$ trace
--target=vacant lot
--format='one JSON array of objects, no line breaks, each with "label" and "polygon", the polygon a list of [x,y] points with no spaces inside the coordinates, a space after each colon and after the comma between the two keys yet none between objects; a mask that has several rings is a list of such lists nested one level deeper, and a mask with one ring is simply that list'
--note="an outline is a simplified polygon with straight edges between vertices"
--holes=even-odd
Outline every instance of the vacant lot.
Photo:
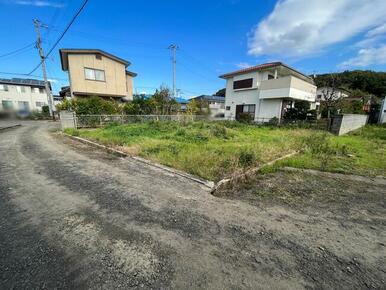
[{"label": "vacant lot", "polygon": [[242,189],[222,192],[224,199],[209,194],[208,189],[188,180],[128,158],[120,158],[50,131],[57,125],[51,122],[23,122],[21,128],[0,132],[0,289],[351,289],[383,289],[386,280],[385,269],[386,214],[385,209],[386,181],[380,178],[367,178],[316,172],[278,171],[251,178]]},{"label": "vacant lot", "polygon": [[380,127],[367,127],[350,135],[341,137],[333,136],[325,132],[306,129],[293,128],[261,127],[233,122],[193,122],[185,124],[174,122],[149,122],[124,125],[113,125],[93,130],[67,130],[68,133],[94,140],[107,145],[119,146],[121,150],[200,176],[207,179],[216,181],[237,171],[250,167],[258,166],[294,151],[300,152],[294,157],[279,163],[277,166],[287,166],[366,175],[386,175],[386,128]]}]

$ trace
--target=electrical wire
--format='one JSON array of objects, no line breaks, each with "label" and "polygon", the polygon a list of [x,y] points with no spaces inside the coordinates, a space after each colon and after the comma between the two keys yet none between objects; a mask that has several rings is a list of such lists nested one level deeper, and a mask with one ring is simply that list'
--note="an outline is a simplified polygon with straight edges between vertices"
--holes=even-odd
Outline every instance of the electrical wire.
[{"label": "electrical wire", "polygon": [[[20,73],[8,72],[0,71],[0,75],[8,75],[23,76],[27,76],[39,78],[42,78],[42,76],[36,75],[31,75]],[[57,78],[55,77],[50,79],[64,81],[68,81],[67,79],[61,78]]]},{"label": "electrical wire", "polygon": [[12,51],[5,54],[0,55],[0,58],[12,55],[22,51],[30,48],[34,46],[35,44],[35,42],[33,42],[23,47]]},{"label": "electrical wire", "polygon": [[[68,24],[65,29],[57,40],[45,56],[46,59],[52,52],[56,47],[61,40],[67,32],[73,23],[82,11],[83,9],[86,5],[88,1],[89,0],[84,0],[83,4],[81,6],[72,18],[70,22]],[[30,75],[36,71],[41,65],[43,61],[42,59],[37,66],[29,73],[26,75]]]}]

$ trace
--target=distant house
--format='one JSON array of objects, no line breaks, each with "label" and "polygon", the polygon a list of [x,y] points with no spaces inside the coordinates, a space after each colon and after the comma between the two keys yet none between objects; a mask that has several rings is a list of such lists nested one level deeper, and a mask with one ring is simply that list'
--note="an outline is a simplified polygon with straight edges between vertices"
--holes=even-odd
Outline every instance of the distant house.
[{"label": "distant house", "polygon": [[71,97],[82,98],[82,97],[97,96],[108,98],[112,98],[118,101],[129,101],[133,99],[133,78],[137,75],[127,70],[130,62],[98,49],[60,49],[60,54],[62,70],[68,71],[70,86],[70,93]]},{"label": "distant house", "polygon": [[211,117],[216,117],[216,118],[220,117],[224,117],[225,109],[225,97],[220,96],[206,95],[202,95],[189,99],[192,100],[203,100],[208,102],[210,111]]},{"label": "distant house", "polygon": [[0,79],[0,111],[15,111],[19,112],[28,113],[32,111],[41,111],[43,106],[47,105],[48,103],[44,82],[40,80],[32,79],[27,79],[13,78],[11,79]]},{"label": "distant house", "polygon": [[187,106],[189,102],[190,101],[182,98],[177,98],[179,97],[175,98],[176,102],[180,105],[180,111],[185,112],[187,110]]},{"label": "distant house", "polygon": [[339,99],[344,98],[348,98],[349,96],[349,91],[340,88],[338,89],[333,88],[329,87],[318,87],[317,90],[317,95],[316,100],[317,102],[324,101],[326,96],[328,98],[329,98],[334,94],[333,98]]},{"label": "distant house", "polygon": [[59,95],[53,95],[53,103],[55,107],[60,104],[61,104],[64,98]]},{"label": "distant house", "polygon": [[281,119],[288,108],[293,107],[295,102],[300,101],[305,101],[310,102],[311,107],[315,107],[316,89],[312,78],[281,62],[274,62],[259,65],[244,69],[221,75],[220,78],[226,79],[225,116],[226,119],[239,119],[242,114],[249,114],[254,121],[259,122],[266,122],[273,118]]}]

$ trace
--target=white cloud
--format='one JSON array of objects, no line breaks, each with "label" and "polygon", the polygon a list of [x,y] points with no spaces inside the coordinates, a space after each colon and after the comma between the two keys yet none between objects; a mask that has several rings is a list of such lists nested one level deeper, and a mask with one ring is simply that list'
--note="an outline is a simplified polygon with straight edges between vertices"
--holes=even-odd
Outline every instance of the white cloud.
[{"label": "white cloud", "polygon": [[236,66],[241,69],[243,69],[251,67],[252,65],[246,62],[239,62],[241,63],[237,63]]},{"label": "white cloud", "polygon": [[48,1],[34,0],[19,0],[12,2],[12,3],[20,5],[31,6],[42,7],[46,7],[63,8],[65,5],[63,3],[57,2]]},{"label": "white cloud", "polygon": [[342,68],[355,67],[364,67],[376,64],[377,65],[386,64],[386,44],[383,45],[375,48],[361,49],[356,56],[340,64],[341,69]]},{"label": "white cloud", "polygon": [[383,31],[386,17],[386,0],[279,0],[271,14],[259,23],[253,31],[249,40],[249,53],[253,55],[280,55],[287,56],[302,57],[316,53],[333,44],[345,41],[362,33],[368,33],[367,37],[370,38]]},{"label": "white cloud", "polygon": [[385,34],[386,32],[386,23],[383,24],[367,32],[366,37],[373,37]]}]

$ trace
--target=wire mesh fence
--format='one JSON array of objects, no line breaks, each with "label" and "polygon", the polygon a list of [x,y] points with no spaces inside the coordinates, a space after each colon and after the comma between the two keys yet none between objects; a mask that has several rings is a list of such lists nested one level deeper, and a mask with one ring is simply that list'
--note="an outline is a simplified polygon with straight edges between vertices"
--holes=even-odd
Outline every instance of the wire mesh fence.
[{"label": "wire mesh fence", "polygon": [[193,115],[76,115],[75,120],[76,128],[93,128],[102,127],[112,123],[126,124],[143,122],[156,121],[168,121],[185,122],[189,122],[203,120],[209,120],[209,116]]},{"label": "wire mesh fence", "polygon": [[[176,115],[77,115],[72,113],[74,128],[96,128],[105,126],[112,123],[125,124],[158,121],[171,121],[183,123],[206,120],[207,121],[224,121],[228,119],[216,119],[201,115],[182,115],[184,114]],[[269,126],[288,127],[305,128],[321,130],[329,130],[331,122],[331,119],[305,120],[289,120],[279,119],[275,120],[266,118],[259,118],[259,120],[254,120],[248,123],[258,126]],[[64,119],[61,115],[61,118],[64,122],[68,119]]]}]

